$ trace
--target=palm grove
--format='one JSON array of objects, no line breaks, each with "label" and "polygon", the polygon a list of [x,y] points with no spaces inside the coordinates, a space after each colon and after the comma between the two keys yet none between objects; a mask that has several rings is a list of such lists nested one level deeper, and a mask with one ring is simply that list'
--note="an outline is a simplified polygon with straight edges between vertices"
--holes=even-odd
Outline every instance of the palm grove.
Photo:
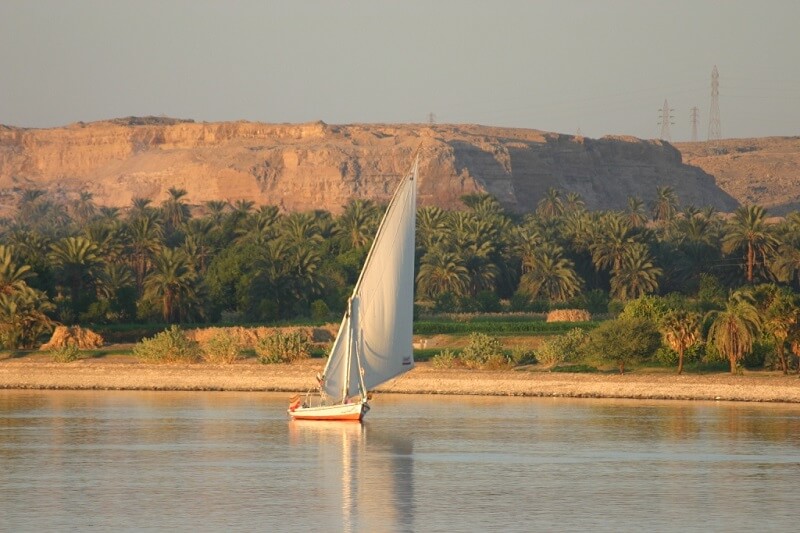
[{"label": "palm grove", "polygon": [[[624,210],[588,211],[579,195],[550,188],[532,214],[509,214],[489,195],[464,196],[465,210],[449,211],[434,207],[419,208],[417,220],[417,309],[438,312],[544,311],[557,306],[618,315],[593,331],[593,345],[602,347],[604,341],[619,346],[621,333],[659,339],[635,350],[640,352],[667,349],[677,356],[680,371],[687,350],[696,355],[698,344],[730,361],[732,371],[757,347],[768,353],[762,360],[785,371],[798,338],[798,303],[795,291],[800,280],[800,212],[768,224],[764,208],[744,205],[731,215],[716,213],[712,208],[681,207],[673,189],[661,186],[650,205],[632,196]],[[89,192],[65,203],[53,200],[39,190],[21,191],[15,217],[0,221],[0,343],[6,348],[33,348],[55,324],[271,322],[309,317],[323,319],[343,310],[384,209],[367,200],[352,200],[338,217],[325,211],[282,213],[275,206],[257,206],[251,201],[212,201],[191,209],[184,190],[172,188],[161,205],[139,197],[125,210],[95,205]]]}]

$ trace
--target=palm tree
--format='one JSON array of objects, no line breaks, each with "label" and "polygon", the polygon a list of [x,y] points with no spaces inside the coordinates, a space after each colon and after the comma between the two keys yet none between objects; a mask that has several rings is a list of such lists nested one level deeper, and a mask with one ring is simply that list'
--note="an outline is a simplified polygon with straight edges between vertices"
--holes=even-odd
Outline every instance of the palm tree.
[{"label": "palm tree", "polygon": [[26,189],[22,191],[19,201],[19,205],[21,209],[28,206],[36,201],[40,198],[44,197],[47,191],[40,189]]},{"label": "palm tree", "polygon": [[700,339],[701,321],[701,317],[699,313],[692,312],[681,310],[673,310],[665,315],[661,323],[661,331],[665,341],[670,347],[678,353],[679,356],[677,374],[682,374],[685,350],[696,343]]},{"label": "palm tree", "polygon": [[564,206],[561,197],[561,190],[551,187],[547,189],[544,197],[538,202],[536,212],[542,218],[546,219],[558,217],[564,213]]},{"label": "palm tree", "polygon": [[339,231],[339,236],[343,244],[343,249],[354,249],[366,247],[372,240],[377,230],[380,219],[381,213],[375,205],[369,200],[355,199],[350,202],[346,205],[343,213],[336,221]]},{"label": "palm tree", "polygon": [[128,218],[133,219],[143,215],[147,215],[153,211],[155,211],[154,207],[150,207],[152,200],[146,198],[138,197],[134,197],[132,200],[130,209],[128,213]]},{"label": "palm tree", "polygon": [[84,297],[94,291],[86,291],[87,285],[91,284],[96,276],[96,270],[102,262],[97,245],[85,237],[68,237],[52,244],[49,257],[58,269],[59,278],[69,287],[73,312],[77,313],[82,307],[80,303]]},{"label": "palm tree", "polygon": [[213,223],[210,219],[204,218],[202,219],[190,219],[186,225],[186,235],[182,244],[182,248],[191,261],[197,266],[197,270],[200,275],[204,274],[208,263],[214,251],[213,247],[209,244],[210,235],[213,228]]},{"label": "palm tree", "polygon": [[277,207],[271,206],[264,206],[256,212],[244,218],[239,226],[235,229],[236,241],[240,243],[245,243],[250,242],[259,246],[263,246],[277,235],[277,230],[276,225],[279,219],[279,213]]},{"label": "palm tree", "polygon": [[796,297],[790,290],[779,289],[772,296],[766,308],[763,319],[763,326],[766,332],[773,336],[778,354],[781,367],[784,374],[788,374],[788,366],[785,352],[786,342],[796,327],[800,318],[800,309],[797,304]]},{"label": "palm tree", "polygon": [[135,316],[136,304],[136,284],[135,275],[127,264],[118,262],[105,263],[103,269],[97,274],[96,287],[98,298],[105,306],[104,319],[116,322],[129,319]]},{"label": "palm tree", "polygon": [[760,317],[756,308],[744,294],[738,292],[731,295],[726,304],[725,309],[710,311],[706,318],[712,321],[708,336],[708,342],[714,345],[722,355],[729,360],[731,373],[736,373],[737,366],[750,351],[760,329],[761,324]]},{"label": "palm tree", "polygon": [[33,348],[38,338],[43,334],[53,329],[54,322],[48,315],[55,307],[43,292],[24,285],[20,290],[9,293],[0,293],[0,346],[7,349],[28,348]]},{"label": "palm tree", "polygon": [[116,261],[124,256],[125,241],[127,240],[127,229],[122,222],[118,221],[108,222],[96,221],[85,227],[82,233],[89,240],[97,245],[97,254],[105,261]]},{"label": "palm tree", "polygon": [[619,270],[624,258],[635,243],[631,227],[626,219],[619,214],[611,212],[602,217],[593,242],[589,247],[594,265],[598,270],[603,269],[614,271]]},{"label": "palm tree", "polygon": [[165,322],[170,323],[179,319],[184,313],[186,305],[193,299],[195,292],[196,273],[184,251],[167,248],[163,248],[154,258],[153,270],[147,275],[144,285],[146,296],[161,301],[162,315]]},{"label": "palm tree", "polygon": [[35,275],[31,270],[30,265],[18,265],[14,259],[14,247],[0,244],[0,294],[9,294],[24,289],[27,285],[25,280]]},{"label": "palm tree", "polygon": [[308,243],[312,243],[316,245],[321,244],[323,239],[319,228],[312,213],[293,212],[281,220],[279,232],[279,238],[283,240],[291,246]]},{"label": "palm tree", "polygon": [[73,215],[80,224],[85,224],[93,217],[97,210],[97,209],[93,201],[93,193],[86,191],[81,191],[78,199],[74,201],[72,205]]},{"label": "palm tree", "polygon": [[445,293],[450,293],[457,297],[463,296],[467,293],[470,281],[469,273],[464,260],[458,253],[446,250],[440,247],[434,247],[422,257],[419,272],[417,276],[417,286],[419,294],[426,296],[433,299]]},{"label": "palm tree", "polygon": [[520,281],[520,291],[525,294],[531,299],[544,298],[560,302],[566,301],[579,292],[582,286],[582,281],[575,272],[573,262],[563,257],[563,248],[553,245],[545,245],[534,255]]},{"label": "palm tree", "polygon": [[658,280],[663,270],[655,266],[646,245],[635,243],[626,251],[620,264],[612,271],[611,286],[611,295],[625,301],[658,291]]},{"label": "palm tree", "polygon": [[99,295],[108,300],[112,300],[116,298],[121,289],[132,287],[135,288],[136,282],[135,276],[129,266],[123,263],[115,262],[105,264],[103,270],[99,272],[96,288]]},{"label": "palm tree", "polygon": [[627,200],[627,208],[625,212],[625,216],[632,227],[636,228],[645,226],[647,222],[647,217],[643,201],[637,197],[630,196]]},{"label": "palm tree", "polygon": [[106,222],[112,222],[116,221],[119,217],[120,213],[119,209],[115,207],[105,206],[101,206],[99,209],[99,215],[101,219]]},{"label": "palm tree", "polygon": [[477,195],[475,201],[470,203],[469,207],[471,211],[477,218],[492,219],[505,216],[503,209],[497,198],[489,194],[483,194],[481,195]]},{"label": "palm tree", "polygon": [[454,212],[450,220],[453,227],[452,244],[464,261],[464,265],[467,269],[470,278],[469,293],[473,296],[483,290],[494,290],[498,270],[495,261],[498,255],[497,247],[501,242],[499,226],[495,224],[496,220],[484,218],[478,218],[474,213],[460,212]]},{"label": "palm tree", "polygon": [[770,271],[778,281],[786,283],[800,282],[800,249],[786,243],[779,245],[777,252],[773,257],[773,261],[770,264]]},{"label": "palm tree", "polygon": [[521,272],[523,275],[533,269],[536,260],[540,250],[545,241],[537,230],[527,231],[522,228],[517,228],[514,233],[515,239],[514,251],[520,262]]},{"label": "palm tree", "polygon": [[322,256],[314,246],[309,244],[304,246],[296,246],[291,249],[290,253],[282,258],[284,263],[284,287],[283,292],[287,292],[293,301],[308,304],[317,296],[322,293],[324,288],[320,274],[320,267],[322,263]]},{"label": "palm tree", "polygon": [[233,209],[238,213],[245,215],[249,214],[255,206],[255,202],[248,200],[241,199],[236,201],[233,205]]},{"label": "palm tree", "polygon": [[229,206],[229,202],[222,200],[213,200],[205,202],[208,215],[215,227],[220,226],[223,220],[226,208]]},{"label": "palm tree", "polygon": [[151,267],[154,255],[161,249],[163,238],[163,229],[157,213],[153,211],[137,217],[130,222],[129,229],[128,258],[135,275],[138,294],[142,294],[144,287],[144,278]]},{"label": "palm tree", "polygon": [[656,192],[656,197],[652,204],[653,220],[662,223],[667,223],[673,219],[678,208],[678,199],[673,188],[668,186],[657,187]]},{"label": "palm tree", "polygon": [[564,235],[576,252],[588,252],[595,238],[595,233],[599,226],[599,217],[596,212],[580,211],[567,213],[564,218],[564,225],[563,229]]},{"label": "palm tree", "polygon": [[580,212],[585,210],[585,201],[579,193],[573,192],[568,192],[565,197],[563,204],[563,214],[569,213]]},{"label": "palm tree", "polygon": [[447,227],[447,213],[439,207],[433,206],[427,206],[418,209],[416,219],[417,243],[420,248],[426,251],[445,238],[445,234]]},{"label": "palm tree", "polygon": [[163,213],[166,224],[166,233],[170,234],[181,227],[190,216],[190,211],[189,206],[184,203],[183,198],[188,194],[186,190],[170,187],[168,190],[169,197],[162,204],[161,209]]},{"label": "palm tree", "polygon": [[746,281],[752,285],[754,277],[754,270],[757,263],[765,265],[769,256],[773,253],[779,243],[766,226],[766,211],[760,206],[744,206],[737,209],[733,218],[729,223],[722,241],[724,253],[733,253],[738,250],[744,250],[746,265]]}]

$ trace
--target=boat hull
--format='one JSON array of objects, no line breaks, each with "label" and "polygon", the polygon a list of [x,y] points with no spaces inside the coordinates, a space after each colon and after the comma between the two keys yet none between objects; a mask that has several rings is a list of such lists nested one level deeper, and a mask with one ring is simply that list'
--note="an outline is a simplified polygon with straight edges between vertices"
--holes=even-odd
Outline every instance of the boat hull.
[{"label": "boat hull", "polygon": [[308,407],[298,407],[294,410],[290,409],[287,411],[290,417],[295,420],[312,420],[335,421],[361,421],[369,409],[369,404],[365,401],[355,403]]}]

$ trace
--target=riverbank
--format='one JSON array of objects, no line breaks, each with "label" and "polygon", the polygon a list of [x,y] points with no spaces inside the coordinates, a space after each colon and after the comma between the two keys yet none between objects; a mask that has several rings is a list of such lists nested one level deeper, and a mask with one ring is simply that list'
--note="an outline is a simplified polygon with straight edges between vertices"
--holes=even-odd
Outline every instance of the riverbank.
[{"label": "riverbank", "polygon": [[[515,396],[699,400],[714,400],[800,403],[800,377],[771,372],[748,372],[736,376],[725,373],[677,375],[673,373],[634,372],[623,375],[608,373],[592,374],[558,373],[524,370],[489,371],[437,369],[428,363],[418,363],[412,371],[376,389],[377,393]],[[293,364],[264,365],[247,360],[231,365],[191,364],[157,365],[138,363],[130,357],[121,356],[84,360],[68,363],[54,363],[43,357],[27,357],[0,360],[0,389],[125,390],[207,390],[300,392],[308,390],[315,385],[314,375],[323,368],[323,360],[315,359]]]}]

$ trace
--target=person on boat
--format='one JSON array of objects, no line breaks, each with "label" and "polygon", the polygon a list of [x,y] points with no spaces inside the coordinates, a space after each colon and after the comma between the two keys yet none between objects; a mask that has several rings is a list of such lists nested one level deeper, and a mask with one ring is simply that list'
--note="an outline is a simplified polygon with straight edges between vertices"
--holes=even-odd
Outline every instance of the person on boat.
[{"label": "person on boat", "polygon": [[289,411],[295,411],[301,404],[301,397],[298,393],[289,398],[291,399],[290,400]]}]

